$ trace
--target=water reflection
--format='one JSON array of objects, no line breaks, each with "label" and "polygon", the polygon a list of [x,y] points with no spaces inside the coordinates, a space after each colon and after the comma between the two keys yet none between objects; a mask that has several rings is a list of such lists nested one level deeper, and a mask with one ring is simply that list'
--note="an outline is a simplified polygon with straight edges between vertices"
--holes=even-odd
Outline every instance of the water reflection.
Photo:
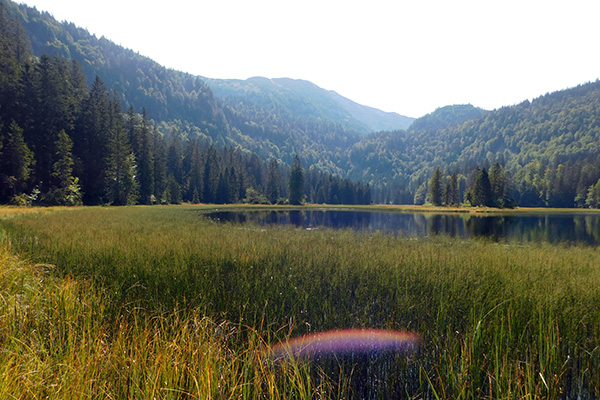
[{"label": "water reflection", "polygon": [[251,223],[261,225],[292,225],[299,228],[316,229],[323,227],[338,229],[350,229],[361,232],[372,232],[379,231],[386,234],[417,236],[421,237],[440,234],[463,238],[470,237],[486,237],[496,240],[551,242],[583,243],[593,245],[600,244],[600,214],[546,214],[524,215],[490,215],[405,213],[331,210],[271,210],[269,211],[222,211],[210,213],[208,217],[219,221],[239,223]]}]

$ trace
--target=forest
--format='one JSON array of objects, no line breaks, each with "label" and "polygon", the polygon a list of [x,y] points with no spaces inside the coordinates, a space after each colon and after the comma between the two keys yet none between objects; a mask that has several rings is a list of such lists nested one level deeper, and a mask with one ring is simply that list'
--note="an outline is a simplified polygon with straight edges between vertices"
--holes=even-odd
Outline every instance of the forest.
[{"label": "forest", "polygon": [[52,56],[33,57],[28,37],[20,21],[0,5],[0,160],[0,202],[15,204],[66,205],[87,204],[111,204],[115,205],[194,202],[215,203],[286,203],[289,192],[300,191],[290,202],[300,205],[303,201],[354,204],[367,204],[371,203],[369,186],[332,176],[310,168],[305,172],[299,157],[295,158],[292,168],[274,159],[264,161],[252,152],[229,146],[218,147],[201,135],[183,135],[174,127],[163,133],[145,109],[139,114],[132,105],[124,112],[120,96],[116,91],[110,91],[98,75],[89,88],[78,61]]},{"label": "forest", "polygon": [[[453,174],[457,174],[458,179],[473,182],[472,172],[485,168],[489,172],[495,164],[501,166],[505,174],[507,196],[518,206],[543,207],[597,207],[597,189],[600,176],[600,82],[593,82],[570,89],[549,94],[517,105],[486,112],[478,112],[476,116],[469,117],[471,106],[445,107],[418,120],[406,131],[382,132],[368,136],[349,150],[348,166],[350,178],[371,182],[375,203],[422,204],[429,190],[429,182],[436,168],[441,166],[444,182],[449,181]],[[461,192],[461,201],[465,202],[466,185]],[[444,125],[443,120],[451,121]]]},{"label": "forest", "polygon": [[[338,193],[353,184],[353,198],[365,198],[364,189],[370,187],[370,201],[380,204],[420,204],[431,202],[430,180],[438,166],[441,170],[443,186],[451,184],[454,174],[458,183],[460,204],[472,204],[467,196],[476,176],[484,169],[489,173],[496,164],[503,170],[505,204],[538,207],[597,207],[600,175],[600,82],[592,82],[491,111],[467,105],[446,106],[416,120],[407,128],[368,133],[363,123],[348,119],[343,111],[350,101],[336,94],[311,103],[310,99],[326,91],[308,82],[257,78],[239,82],[202,78],[164,68],[152,60],[67,22],[58,23],[50,14],[5,0],[0,1],[14,17],[2,17],[15,26],[3,32],[3,102],[1,115],[5,142],[20,129],[30,154],[21,150],[21,159],[32,158],[27,184],[13,182],[3,195],[3,202],[21,192],[31,195],[35,189],[45,193],[58,185],[52,171],[55,155],[40,155],[55,145],[62,128],[72,142],[73,178],[77,177],[84,203],[95,204],[112,202],[107,190],[94,189],[94,179],[106,185],[106,178],[89,171],[81,159],[85,146],[93,146],[80,135],[85,126],[84,107],[92,92],[104,98],[105,108],[122,106],[125,115],[120,120],[128,135],[135,162],[139,202],[168,201],[170,186],[185,201],[192,201],[197,190],[199,200],[214,199],[219,180],[226,199],[243,200],[248,187],[265,196],[270,160],[277,160],[282,179],[278,195],[287,197],[287,170],[297,154],[307,167],[305,195],[307,201],[336,203],[349,196]],[[137,130],[153,136],[159,131],[164,141],[159,147],[182,155],[182,173],[172,164],[169,171],[156,172],[152,190],[140,181],[144,167]],[[61,74],[68,73],[71,89],[42,87],[40,73],[51,66]],[[221,160],[221,167],[206,169],[213,178],[190,179],[196,145],[201,148],[202,172],[207,159]],[[32,138],[33,126],[42,123],[45,114],[48,119],[43,126],[57,131]],[[261,164],[259,176],[240,172],[248,163]],[[152,149],[151,163],[164,163],[158,147]],[[73,91],[57,103],[51,90]],[[49,106],[32,115],[24,115],[44,103]],[[373,118],[378,113],[369,113],[370,126],[380,126]],[[116,143],[105,141],[101,147],[115,147]],[[179,187],[168,185],[170,174]],[[231,164],[228,154],[235,154],[237,161]],[[30,53],[38,59],[34,62],[26,60]],[[40,178],[40,187],[31,183]]]}]

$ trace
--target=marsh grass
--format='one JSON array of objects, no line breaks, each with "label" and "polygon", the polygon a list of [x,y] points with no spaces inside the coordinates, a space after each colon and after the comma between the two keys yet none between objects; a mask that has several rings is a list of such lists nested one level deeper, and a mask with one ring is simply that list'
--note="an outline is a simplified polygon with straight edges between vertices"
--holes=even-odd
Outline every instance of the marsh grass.
[{"label": "marsh grass", "polygon": [[[510,244],[438,237],[420,239],[328,230],[308,231],[282,227],[268,228],[217,224],[202,217],[202,207],[87,208],[66,213],[34,214],[4,220],[2,295],[2,380],[0,394],[22,393],[22,397],[91,398],[289,398],[292,394],[298,398],[360,397],[463,398],[592,398],[600,396],[600,253],[597,247],[552,245],[543,243]],[[309,364],[299,362],[275,363],[264,356],[269,345],[302,333],[350,327],[373,327],[414,331],[422,336],[422,345],[416,354],[336,360]],[[27,256],[30,264],[11,257],[15,252]]]}]

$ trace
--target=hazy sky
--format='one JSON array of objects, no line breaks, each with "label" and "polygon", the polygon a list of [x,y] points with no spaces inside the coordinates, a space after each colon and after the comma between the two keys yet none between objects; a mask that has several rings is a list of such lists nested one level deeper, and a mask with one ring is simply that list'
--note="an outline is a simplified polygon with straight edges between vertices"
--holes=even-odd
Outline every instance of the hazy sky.
[{"label": "hazy sky", "polygon": [[66,20],[151,58],[168,67],[207,77],[245,79],[252,76],[285,77],[308,80],[325,89],[333,90],[359,103],[417,118],[444,105],[469,103],[487,109],[498,108],[600,78],[600,0],[541,1],[518,0],[490,1],[416,0],[412,1],[344,0],[267,1],[263,0],[171,0],[167,1],[147,0],[20,0],[26,4],[51,13],[60,21]]}]

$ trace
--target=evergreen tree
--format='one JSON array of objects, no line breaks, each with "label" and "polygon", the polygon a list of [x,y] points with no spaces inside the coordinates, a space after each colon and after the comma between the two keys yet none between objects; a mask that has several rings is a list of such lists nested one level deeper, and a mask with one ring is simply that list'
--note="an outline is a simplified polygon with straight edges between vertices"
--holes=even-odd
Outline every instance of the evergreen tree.
[{"label": "evergreen tree", "polygon": [[492,194],[491,186],[488,174],[486,168],[483,168],[477,177],[474,183],[472,190],[472,206],[494,206]]},{"label": "evergreen tree", "polygon": [[154,168],[153,170],[154,174],[154,200],[162,202],[164,193],[167,189],[168,184],[167,171],[167,146],[164,138],[159,131],[155,128],[152,136],[153,140]]},{"label": "evergreen tree", "polygon": [[290,204],[295,205],[301,205],[304,201],[304,196],[305,184],[304,171],[300,159],[298,155],[296,155],[292,163],[290,171],[289,184],[289,200]]},{"label": "evergreen tree", "polygon": [[129,136],[126,132],[123,127],[120,110],[120,103],[115,99],[113,105],[113,111],[114,111],[108,148],[109,152],[106,162],[107,168],[105,175],[107,180],[106,185],[106,197],[109,203],[116,205],[136,204],[139,197],[138,187],[135,179],[136,173],[136,167],[135,158],[129,140]]},{"label": "evergreen tree", "polygon": [[456,206],[461,204],[460,188],[459,187],[458,177],[456,173],[453,173],[451,177],[450,182],[448,198],[448,204]]},{"label": "evergreen tree", "polygon": [[153,140],[148,120],[148,116],[145,109],[143,108],[141,124],[138,129],[133,130],[135,146],[134,150],[137,166],[137,180],[139,185],[140,201],[141,204],[151,204],[152,200],[152,195],[154,191],[154,167]]},{"label": "evergreen tree", "polygon": [[443,189],[443,178],[441,168],[437,166],[431,178],[429,187],[430,201],[433,205],[437,206],[442,205]]},{"label": "evergreen tree", "polygon": [[181,187],[175,178],[173,174],[170,174],[167,183],[167,187],[163,196],[161,202],[169,204],[182,204],[182,198]]},{"label": "evergreen tree", "polygon": [[266,187],[266,196],[268,200],[271,204],[276,204],[280,195],[279,193],[279,189],[281,177],[277,161],[273,159],[271,159],[268,166],[267,182]]},{"label": "evergreen tree", "polygon": [[189,143],[189,169],[187,172],[187,182],[188,192],[187,196],[189,197],[191,193],[192,202],[199,203],[201,199],[201,194],[203,190],[203,172],[202,151],[199,143],[195,139]]},{"label": "evergreen tree", "polygon": [[112,115],[114,111],[108,91],[100,78],[96,77],[88,97],[84,102],[80,116],[77,124],[76,133],[72,138],[74,143],[74,153],[82,162],[76,166],[75,176],[79,176],[84,194],[84,204],[99,204],[103,202],[106,191],[105,185],[107,181],[106,175],[108,155],[108,148],[110,137]]},{"label": "evergreen tree", "polygon": [[5,201],[12,199],[16,196],[22,194],[26,188],[31,171],[31,164],[33,160],[33,155],[24,140],[23,135],[23,130],[13,121],[8,128],[2,135],[2,147],[1,145],[2,156],[0,159],[0,200]]},{"label": "evergreen tree", "polygon": [[51,190],[44,196],[43,202],[47,204],[66,205],[70,206],[82,204],[82,195],[79,184],[78,178],[73,176],[73,166],[74,164],[72,152],[73,142],[63,129],[59,134],[55,145],[56,151],[55,159],[57,160],[53,166],[52,178],[53,178]]}]

